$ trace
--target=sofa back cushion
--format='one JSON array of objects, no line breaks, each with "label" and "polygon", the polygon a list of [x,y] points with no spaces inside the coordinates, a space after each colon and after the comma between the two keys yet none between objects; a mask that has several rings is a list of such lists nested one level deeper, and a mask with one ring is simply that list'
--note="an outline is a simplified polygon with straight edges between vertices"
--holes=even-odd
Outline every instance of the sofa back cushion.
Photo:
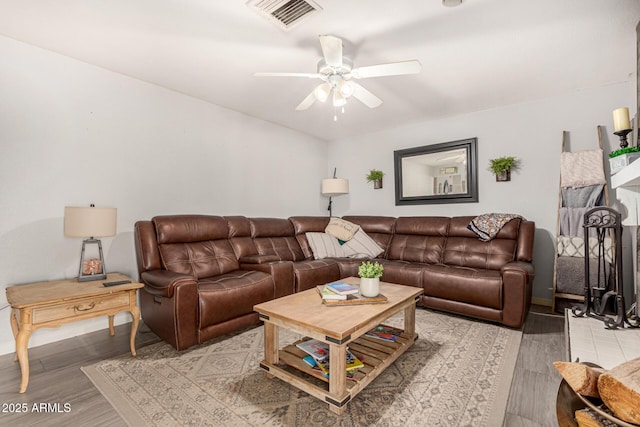
[{"label": "sofa back cushion", "polygon": [[315,257],[305,233],[324,233],[329,222],[330,218],[326,216],[295,216],[289,218],[289,220],[293,226],[296,238],[306,258],[310,258]]},{"label": "sofa back cushion", "polygon": [[401,217],[396,220],[395,227],[395,233],[391,241],[387,255],[387,259],[434,264],[439,264],[443,262],[443,254],[449,230],[450,222],[450,218],[446,217]]},{"label": "sofa back cushion", "polygon": [[250,218],[251,232],[255,245],[259,255],[277,255],[281,261],[300,261],[307,258],[303,252],[296,238],[293,225],[288,219],[270,218]]},{"label": "sofa back cushion", "polygon": [[505,264],[515,260],[519,225],[521,220],[515,219],[506,224],[493,240],[486,242],[481,241],[472,231],[468,230],[467,226],[474,217],[470,216],[467,217],[454,217],[450,219],[449,236],[446,241],[443,256],[443,264],[493,270],[499,270]]},{"label": "sofa back cushion", "polygon": [[344,216],[343,219],[356,224],[360,226],[362,230],[378,244],[384,251],[380,257],[385,257],[393,235],[396,219],[395,217],[377,216]]},{"label": "sofa back cushion", "polygon": [[225,216],[229,230],[229,241],[238,259],[245,257],[257,255],[258,253],[251,235],[251,228],[249,219],[243,216]]},{"label": "sofa back cushion", "polygon": [[175,215],[173,216],[161,216],[151,219],[155,227],[162,267],[167,270],[183,274],[191,275],[197,279],[220,275],[238,269],[240,265],[228,240],[229,230],[224,218],[217,216],[195,215]]}]

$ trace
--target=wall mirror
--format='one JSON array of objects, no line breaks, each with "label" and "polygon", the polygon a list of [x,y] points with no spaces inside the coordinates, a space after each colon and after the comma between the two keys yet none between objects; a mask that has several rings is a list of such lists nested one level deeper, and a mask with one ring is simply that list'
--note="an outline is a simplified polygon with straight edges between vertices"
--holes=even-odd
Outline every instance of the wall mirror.
[{"label": "wall mirror", "polygon": [[394,151],[394,162],[396,205],[425,204],[458,203],[478,202],[477,177],[477,138],[461,140]]}]

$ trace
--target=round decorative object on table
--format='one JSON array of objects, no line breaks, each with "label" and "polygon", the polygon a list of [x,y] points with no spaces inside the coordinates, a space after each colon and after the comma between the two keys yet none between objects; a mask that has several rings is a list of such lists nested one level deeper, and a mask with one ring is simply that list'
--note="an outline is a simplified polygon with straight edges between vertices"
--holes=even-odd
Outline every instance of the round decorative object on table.
[{"label": "round decorative object on table", "polygon": [[380,278],[360,278],[360,294],[365,297],[375,297],[379,295],[380,285]]}]

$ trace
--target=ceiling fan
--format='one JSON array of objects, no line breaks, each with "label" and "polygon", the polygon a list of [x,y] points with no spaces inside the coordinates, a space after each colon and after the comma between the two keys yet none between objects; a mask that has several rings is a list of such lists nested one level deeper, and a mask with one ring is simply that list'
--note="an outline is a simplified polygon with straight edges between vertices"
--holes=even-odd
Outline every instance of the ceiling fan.
[{"label": "ceiling fan", "polygon": [[348,58],[343,56],[343,44],[340,38],[329,35],[320,35],[319,39],[323,54],[323,58],[318,63],[316,73],[267,72],[259,72],[253,75],[258,76],[299,77],[316,78],[322,81],[295,109],[299,111],[305,110],[311,107],[315,101],[325,102],[333,91],[333,107],[344,107],[348,98],[352,96],[370,108],[375,108],[381,105],[383,101],[375,95],[353,80],[358,79],[375,77],[414,74],[420,72],[422,66],[418,60],[412,60],[353,68],[353,62]]}]

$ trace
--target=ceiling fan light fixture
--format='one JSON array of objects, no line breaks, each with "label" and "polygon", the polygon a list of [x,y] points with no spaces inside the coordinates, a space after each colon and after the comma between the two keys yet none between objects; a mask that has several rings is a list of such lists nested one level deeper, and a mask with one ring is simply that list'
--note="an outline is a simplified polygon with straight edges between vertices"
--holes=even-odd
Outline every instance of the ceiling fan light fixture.
[{"label": "ceiling fan light fixture", "polygon": [[323,83],[315,88],[314,91],[314,95],[318,101],[323,102],[325,102],[328,98],[331,92],[331,85],[327,83]]},{"label": "ceiling fan light fixture", "polygon": [[333,95],[333,106],[336,107],[342,107],[346,105],[347,99],[341,94],[339,90],[334,90]]},{"label": "ceiling fan light fixture", "polygon": [[347,98],[353,95],[355,89],[353,83],[349,81],[345,80],[341,80],[337,85],[337,88],[341,95],[345,98]]}]

